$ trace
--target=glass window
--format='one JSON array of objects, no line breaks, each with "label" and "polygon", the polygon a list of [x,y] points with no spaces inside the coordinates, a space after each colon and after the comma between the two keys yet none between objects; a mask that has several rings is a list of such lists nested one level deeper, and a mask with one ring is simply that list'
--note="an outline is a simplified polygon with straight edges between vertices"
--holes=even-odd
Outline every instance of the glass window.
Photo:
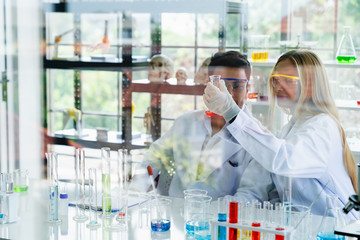
[{"label": "glass window", "polygon": [[161,20],[162,36],[162,45],[167,46],[193,46],[195,41],[195,15],[187,13],[164,13]]}]

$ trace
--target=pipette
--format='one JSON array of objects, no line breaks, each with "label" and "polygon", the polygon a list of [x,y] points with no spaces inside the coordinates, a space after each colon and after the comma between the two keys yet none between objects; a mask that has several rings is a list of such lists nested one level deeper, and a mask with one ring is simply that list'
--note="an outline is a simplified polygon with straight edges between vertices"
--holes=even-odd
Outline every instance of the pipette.
[{"label": "pipette", "polygon": [[153,171],[151,166],[149,165],[148,164],[147,169],[151,183],[154,193],[156,200],[157,198],[157,189],[156,191],[153,175]]}]

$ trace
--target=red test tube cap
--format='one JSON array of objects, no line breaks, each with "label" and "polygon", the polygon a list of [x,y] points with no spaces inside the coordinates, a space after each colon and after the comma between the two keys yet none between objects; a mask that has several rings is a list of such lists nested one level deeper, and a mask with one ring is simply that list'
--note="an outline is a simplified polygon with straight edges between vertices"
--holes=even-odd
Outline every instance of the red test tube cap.
[{"label": "red test tube cap", "polygon": [[238,221],[238,202],[230,202],[229,205],[229,223],[237,223]]},{"label": "red test tube cap", "polygon": [[149,176],[153,175],[153,171],[151,166],[149,165],[148,164],[147,169]]}]

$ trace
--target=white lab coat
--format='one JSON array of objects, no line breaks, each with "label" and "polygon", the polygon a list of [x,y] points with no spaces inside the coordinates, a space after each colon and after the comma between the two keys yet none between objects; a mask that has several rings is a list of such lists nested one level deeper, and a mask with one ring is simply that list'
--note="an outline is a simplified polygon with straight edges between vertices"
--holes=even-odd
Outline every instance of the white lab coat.
[{"label": "white lab coat", "polygon": [[[157,188],[160,194],[178,197],[183,197],[183,190],[191,188],[200,188],[208,190],[208,194],[215,199],[220,196],[229,195],[233,195],[236,191],[242,174],[252,158],[234,139],[230,140],[232,137],[225,127],[221,130],[211,137],[211,120],[205,114],[204,109],[187,113],[176,119],[171,129],[159,139],[152,144],[145,157],[145,160],[141,167],[145,169],[148,164],[152,166],[155,179],[159,173],[160,176]],[[145,183],[148,178],[144,173],[144,176],[135,176],[131,185],[131,188],[139,190],[146,190],[150,186]],[[203,172],[197,177],[198,165],[202,165]],[[248,113],[245,106],[243,111]]]},{"label": "white lab coat", "polygon": [[[255,119],[241,110],[233,123],[227,126],[228,129],[243,148],[253,156],[256,161],[269,171],[273,173],[272,178],[282,202],[287,199],[282,199],[284,186],[284,176],[292,176],[292,204],[309,206],[320,192],[320,196],[312,207],[311,212],[320,215],[324,213],[326,206],[326,194],[336,194],[339,198],[339,207],[343,208],[348,201],[349,196],[355,194],[349,177],[343,162],[343,149],[341,141],[340,133],[335,121],[328,114],[320,114],[301,120],[293,118],[282,130],[279,138],[276,137],[267,130]],[[353,211],[347,215],[350,218],[358,218],[358,213]]]}]

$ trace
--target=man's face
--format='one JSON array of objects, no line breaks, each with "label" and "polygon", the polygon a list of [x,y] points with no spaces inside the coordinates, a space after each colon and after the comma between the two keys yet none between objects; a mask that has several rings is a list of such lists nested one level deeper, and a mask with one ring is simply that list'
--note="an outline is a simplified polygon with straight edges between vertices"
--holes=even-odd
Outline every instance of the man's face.
[{"label": "man's face", "polygon": [[237,105],[238,105],[241,109],[247,97],[247,95],[249,88],[248,81],[244,81],[244,80],[248,80],[244,68],[240,68],[220,67],[216,67],[214,70],[213,75],[220,75],[222,79],[224,79],[226,85],[229,92],[232,96]]}]

